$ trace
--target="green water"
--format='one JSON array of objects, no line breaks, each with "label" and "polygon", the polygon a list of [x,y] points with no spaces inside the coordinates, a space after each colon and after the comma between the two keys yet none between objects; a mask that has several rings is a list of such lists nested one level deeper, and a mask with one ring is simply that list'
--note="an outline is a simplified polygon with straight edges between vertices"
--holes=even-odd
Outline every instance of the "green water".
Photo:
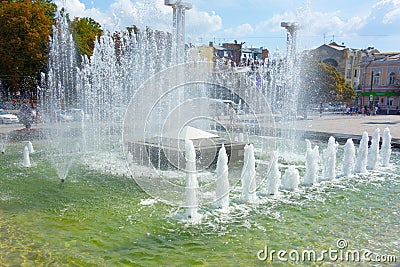
[{"label": "green water", "polygon": [[[341,266],[355,265],[360,266],[376,266],[371,263],[361,262],[352,263],[328,258],[317,262],[281,262],[277,258],[260,261],[257,257],[257,252],[265,248],[277,250],[313,250],[317,251],[337,249],[337,240],[344,239],[349,243],[347,249],[372,251],[375,255],[393,255],[400,262],[399,242],[400,202],[399,153],[393,153],[392,160],[394,167],[373,172],[365,176],[355,176],[348,180],[341,180],[309,188],[303,188],[297,193],[283,193],[278,197],[261,197],[259,205],[246,205],[237,201],[240,193],[238,189],[233,192],[231,213],[223,213],[204,206],[200,212],[204,215],[201,225],[190,225],[176,218],[184,210],[157,202],[153,204],[143,204],[149,197],[129,178],[105,174],[77,164],[72,167],[66,182],[61,185],[55,171],[40,152],[31,155],[32,168],[22,168],[22,144],[10,144],[5,155],[0,155],[0,266],[222,266],[227,266],[306,265]],[[382,265],[396,266],[393,262]]]}]

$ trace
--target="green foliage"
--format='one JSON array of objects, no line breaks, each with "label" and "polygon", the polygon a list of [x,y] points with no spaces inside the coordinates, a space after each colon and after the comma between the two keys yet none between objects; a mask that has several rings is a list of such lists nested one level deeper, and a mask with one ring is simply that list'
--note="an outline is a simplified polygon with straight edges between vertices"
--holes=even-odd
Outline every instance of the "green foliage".
[{"label": "green foliage", "polygon": [[77,46],[78,50],[81,55],[85,55],[90,57],[93,53],[95,39],[99,37],[102,33],[100,24],[91,18],[76,18],[71,22],[71,27],[73,36]]},{"label": "green foliage", "polygon": [[341,101],[346,102],[353,101],[356,95],[353,88],[347,84],[345,79],[337,69],[333,66],[319,61],[309,60],[303,60],[305,67],[301,71],[303,95],[307,96],[304,100],[305,104],[320,103]]},{"label": "green foliage", "polygon": [[47,0],[36,1],[25,0],[21,1],[2,1],[0,7],[0,79],[2,79],[5,85],[13,91],[27,91],[34,90],[35,83],[40,74],[46,67],[48,52],[48,39],[52,31],[53,17],[56,9],[56,5]]},{"label": "green foliage", "polygon": [[[35,95],[36,84],[40,77],[40,73],[46,71],[49,49],[49,38],[52,34],[52,24],[54,26],[57,7],[51,0],[2,0],[0,6],[0,78],[7,89],[9,89],[14,92],[20,91],[23,95]],[[92,56],[95,38],[101,34],[100,24],[90,18],[75,18],[71,23],[71,27],[80,55]]]}]

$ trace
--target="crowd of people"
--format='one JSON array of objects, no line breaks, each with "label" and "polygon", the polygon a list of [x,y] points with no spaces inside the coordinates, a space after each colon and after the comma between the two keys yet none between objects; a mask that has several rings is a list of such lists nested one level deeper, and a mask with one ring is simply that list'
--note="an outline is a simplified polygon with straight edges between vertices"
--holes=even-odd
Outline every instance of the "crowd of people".
[{"label": "crowd of people", "polygon": [[[360,105],[356,105],[352,106],[346,106],[343,111],[343,113],[349,116],[359,116],[357,115],[371,116],[378,115],[387,114],[389,113],[385,110],[382,110],[381,107],[374,105],[366,105],[364,106]],[[397,109],[398,111],[398,106]]]}]

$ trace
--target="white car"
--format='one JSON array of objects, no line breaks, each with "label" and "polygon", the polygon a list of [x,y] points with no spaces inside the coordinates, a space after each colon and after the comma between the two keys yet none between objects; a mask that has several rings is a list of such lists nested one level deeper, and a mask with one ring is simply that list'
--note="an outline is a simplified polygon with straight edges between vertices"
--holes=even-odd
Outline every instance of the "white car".
[{"label": "white car", "polygon": [[8,123],[19,123],[19,120],[17,116],[9,113],[2,109],[0,109],[0,122],[1,124]]}]

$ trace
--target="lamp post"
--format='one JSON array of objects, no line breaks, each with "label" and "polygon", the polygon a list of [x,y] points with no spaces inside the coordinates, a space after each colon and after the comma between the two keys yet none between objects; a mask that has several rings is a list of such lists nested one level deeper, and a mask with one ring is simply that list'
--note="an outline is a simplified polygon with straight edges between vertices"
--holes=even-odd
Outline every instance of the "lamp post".
[{"label": "lamp post", "polygon": [[296,49],[296,42],[297,32],[298,28],[299,28],[297,23],[289,22],[281,22],[281,27],[285,28],[287,31],[287,47],[288,57],[289,55],[289,51],[291,56],[295,55]]},{"label": "lamp post", "polygon": [[175,49],[175,57],[177,63],[182,63],[184,58],[184,52],[185,30],[185,11],[192,9],[192,4],[184,2],[180,0],[164,0],[164,5],[173,7],[173,24],[174,36],[173,34]]}]

